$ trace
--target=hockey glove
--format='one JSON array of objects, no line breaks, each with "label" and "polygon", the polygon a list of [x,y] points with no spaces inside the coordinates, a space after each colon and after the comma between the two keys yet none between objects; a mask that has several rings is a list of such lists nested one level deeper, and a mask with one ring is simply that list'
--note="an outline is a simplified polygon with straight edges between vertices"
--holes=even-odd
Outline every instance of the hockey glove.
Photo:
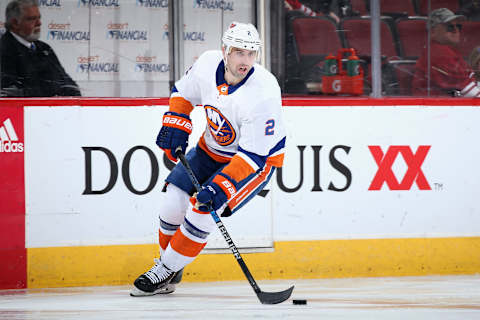
[{"label": "hockey glove", "polygon": [[186,150],[188,145],[188,139],[189,135],[192,131],[192,124],[188,115],[169,111],[164,113],[163,120],[163,125],[157,137],[156,144],[163,150],[171,161],[176,162],[177,158],[175,152],[178,147],[181,147],[183,154]]},{"label": "hockey glove", "polygon": [[[236,184],[233,179],[232,179],[225,174],[219,172],[210,183],[202,187],[202,190],[198,193],[196,197],[197,201],[203,204],[211,204],[215,212],[222,207],[236,192]],[[201,204],[199,209],[203,211],[207,211],[207,207],[202,205]]]}]

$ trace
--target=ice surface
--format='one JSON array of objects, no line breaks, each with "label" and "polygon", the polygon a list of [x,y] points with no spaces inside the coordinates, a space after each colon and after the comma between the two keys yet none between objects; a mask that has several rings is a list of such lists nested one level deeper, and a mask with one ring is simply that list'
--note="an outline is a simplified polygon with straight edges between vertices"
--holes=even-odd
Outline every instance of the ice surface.
[{"label": "ice surface", "polygon": [[[54,320],[85,319],[89,320],[174,319],[367,319],[389,320],[394,319],[410,320],[425,319],[480,319],[480,276],[431,276],[423,277],[365,278],[339,279],[318,279],[257,281],[263,291],[281,291],[295,284],[295,289],[290,299],[279,305],[261,305],[247,281],[225,282],[181,283],[173,294],[147,297],[129,297],[130,286],[65,288],[45,289],[9,290],[0,291],[0,319],[16,320],[43,319]],[[292,299],[308,299],[307,305],[292,305]]]}]

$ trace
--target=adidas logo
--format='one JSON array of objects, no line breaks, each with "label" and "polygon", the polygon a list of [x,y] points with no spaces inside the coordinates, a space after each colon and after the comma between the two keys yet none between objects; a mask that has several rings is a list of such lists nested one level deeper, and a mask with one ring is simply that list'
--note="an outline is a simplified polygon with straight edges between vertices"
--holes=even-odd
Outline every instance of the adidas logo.
[{"label": "adidas logo", "polygon": [[23,152],[24,148],[24,144],[16,141],[20,141],[19,140],[14,128],[10,119],[9,118],[4,121],[2,126],[0,128],[0,152]]}]

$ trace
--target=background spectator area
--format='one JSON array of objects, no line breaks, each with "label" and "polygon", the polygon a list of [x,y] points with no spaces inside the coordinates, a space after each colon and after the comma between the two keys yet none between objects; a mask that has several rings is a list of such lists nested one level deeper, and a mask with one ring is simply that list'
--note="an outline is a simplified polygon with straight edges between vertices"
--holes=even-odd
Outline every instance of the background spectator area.
[{"label": "background spectator area", "polygon": [[[351,0],[353,16],[342,17],[339,23],[325,16],[309,17],[298,11],[286,11],[286,82],[285,89],[286,93],[308,93],[307,83],[320,81],[323,73],[322,65],[326,56],[330,54],[336,55],[338,48],[355,48],[362,62],[365,74],[365,94],[370,94],[371,77],[370,66],[371,50],[369,4],[369,0]],[[411,95],[410,85],[416,60],[426,46],[428,37],[427,32],[428,0],[380,0],[381,22],[382,88],[385,95]],[[445,7],[456,13],[467,14],[467,20],[463,22],[462,38],[460,49],[466,59],[474,47],[480,45],[480,20],[474,15],[468,15],[469,11],[461,10],[467,5],[465,0],[431,0],[430,10]]]}]

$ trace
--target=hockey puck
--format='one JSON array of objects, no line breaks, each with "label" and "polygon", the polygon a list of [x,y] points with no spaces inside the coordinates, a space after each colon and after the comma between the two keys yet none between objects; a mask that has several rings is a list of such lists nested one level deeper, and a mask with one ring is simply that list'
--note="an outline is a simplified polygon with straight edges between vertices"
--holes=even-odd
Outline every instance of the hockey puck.
[{"label": "hockey puck", "polygon": [[305,305],[307,304],[307,300],[303,299],[294,299],[293,302],[294,305]]}]

